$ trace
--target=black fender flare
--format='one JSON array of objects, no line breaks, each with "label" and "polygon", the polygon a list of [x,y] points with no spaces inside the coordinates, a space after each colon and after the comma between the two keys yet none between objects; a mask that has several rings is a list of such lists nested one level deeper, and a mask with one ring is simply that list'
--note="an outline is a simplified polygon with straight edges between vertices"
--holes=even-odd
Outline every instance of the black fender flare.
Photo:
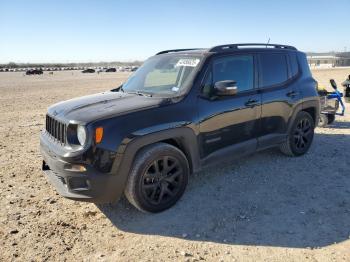
[{"label": "black fender flare", "polygon": [[315,127],[316,127],[318,122],[319,116],[319,101],[314,99],[312,100],[305,101],[296,105],[293,111],[293,113],[289,120],[287,132],[287,134],[289,134],[295,119],[297,115],[300,111],[305,111],[306,109],[313,108],[315,111]]},{"label": "black fender flare", "polygon": [[112,166],[111,173],[114,177],[113,181],[114,193],[113,199],[116,201],[120,198],[126,185],[130,170],[137,153],[139,150],[148,145],[170,139],[176,140],[179,144],[181,149],[187,157],[192,171],[196,172],[200,167],[199,150],[196,136],[194,130],[188,127],[179,127],[155,132],[131,139],[127,138],[123,140],[123,142],[118,149],[118,152]]},{"label": "black fender flare", "polygon": [[315,111],[315,117],[314,115],[315,123],[315,127],[316,127],[319,120],[320,110],[320,100],[318,96],[317,95],[316,99],[311,99],[303,102],[303,110],[305,110],[309,108],[313,108]]}]

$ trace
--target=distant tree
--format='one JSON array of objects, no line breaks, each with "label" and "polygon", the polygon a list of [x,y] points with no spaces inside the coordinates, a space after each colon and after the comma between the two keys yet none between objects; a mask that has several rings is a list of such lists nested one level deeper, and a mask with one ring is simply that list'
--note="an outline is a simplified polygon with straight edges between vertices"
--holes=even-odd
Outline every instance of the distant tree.
[{"label": "distant tree", "polygon": [[18,68],[18,65],[14,62],[9,62],[8,65],[9,68]]}]

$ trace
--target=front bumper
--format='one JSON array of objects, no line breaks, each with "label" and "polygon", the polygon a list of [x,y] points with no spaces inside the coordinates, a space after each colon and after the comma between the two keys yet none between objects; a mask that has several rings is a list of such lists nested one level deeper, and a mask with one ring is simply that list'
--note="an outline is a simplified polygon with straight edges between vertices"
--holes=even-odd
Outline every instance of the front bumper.
[{"label": "front bumper", "polygon": [[[43,159],[42,169],[49,181],[56,189],[59,194],[70,199],[98,203],[107,203],[116,201],[123,192],[123,188],[118,185],[119,176],[117,174],[105,173],[101,172],[85,161],[83,156],[76,155],[74,156],[65,156],[60,148],[43,132],[40,137],[40,148]],[[72,164],[85,167],[85,171],[76,171],[72,170]]]}]

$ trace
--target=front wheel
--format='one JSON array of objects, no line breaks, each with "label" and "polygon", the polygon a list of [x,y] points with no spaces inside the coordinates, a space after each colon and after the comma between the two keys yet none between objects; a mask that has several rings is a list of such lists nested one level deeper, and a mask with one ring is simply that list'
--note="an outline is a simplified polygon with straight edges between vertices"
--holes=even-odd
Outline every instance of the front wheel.
[{"label": "front wheel", "polygon": [[130,173],[125,191],[125,195],[129,202],[142,211],[155,213],[160,212],[173,206],[180,198],[184,192],[188,181],[189,169],[189,165],[186,156],[177,148],[171,145],[163,143],[157,143],[145,147],[137,154]]},{"label": "front wheel", "polygon": [[280,146],[280,150],[285,154],[289,156],[300,156],[306,153],[309,149],[312,143],[314,135],[314,121],[310,114],[304,111],[300,111],[297,115],[294,121],[290,130],[286,141]]}]

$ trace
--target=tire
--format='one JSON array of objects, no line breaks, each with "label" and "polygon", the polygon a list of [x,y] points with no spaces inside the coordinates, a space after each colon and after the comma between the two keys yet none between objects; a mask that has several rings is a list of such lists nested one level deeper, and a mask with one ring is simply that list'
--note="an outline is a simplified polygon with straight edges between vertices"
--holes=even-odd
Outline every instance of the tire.
[{"label": "tire", "polygon": [[327,114],[328,125],[333,123],[335,120],[335,114]]},{"label": "tire", "polygon": [[314,130],[315,126],[314,121],[310,114],[304,111],[298,112],[296,117],[289,132],[287,139],[280,147],[281,152],[286,155],[295,157],[296,156],[300,156],[305,154],[309,149],[312,143],[314,135]]},{"label": "tire", "polygon": [[184,192],[188,182],[188,178],[190,171],[188,162],[186,156],[177,148],[171,145],[164,143],[155,143],[144,148],[137,154],[130,172],[124,193],[129,202],[141,211],[155,213],[160,212],[169,208],[175,204],[180,199]]},{"label": "tire", "polygon": [[326,127],[328,124],[328,118],[326,114],[320,114],[319,119],[318,126],[321,127]]}]

